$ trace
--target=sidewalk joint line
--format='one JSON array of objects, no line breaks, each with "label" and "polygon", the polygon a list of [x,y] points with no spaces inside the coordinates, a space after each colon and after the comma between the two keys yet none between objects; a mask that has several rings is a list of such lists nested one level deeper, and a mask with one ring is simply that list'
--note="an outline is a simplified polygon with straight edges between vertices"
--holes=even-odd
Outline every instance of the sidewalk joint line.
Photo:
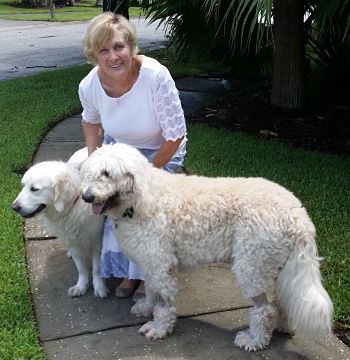
[{"label": "sidewalk joint line", "polygon": [[46,237],[41,237],[29,238],[25,238],[26,241],[37,241],[52,240],[57,240],[57,237],[53,236],[50,236]]},{"label": "sidewalk joint line", "polygon": [[[139,326],[145,324],[147,320],[133,324],[129,324],[116,326],[112,326],[108,327],[98,330],[84,331],[80,333],[54,338],[46,339],[40,339],[42,343],[46,343],[63,340],[92,334],[101,333],[107,331],[133,327]],[[179,316],[176,318],[179,320],[190,318],[195,318],[204,315],[209,315],[231,311],[248,309],[252,307],[251,305],[246,305],[248,306],[236,307],[231,308],[215,311],[198,313],[193,315],[189,315]]]}]

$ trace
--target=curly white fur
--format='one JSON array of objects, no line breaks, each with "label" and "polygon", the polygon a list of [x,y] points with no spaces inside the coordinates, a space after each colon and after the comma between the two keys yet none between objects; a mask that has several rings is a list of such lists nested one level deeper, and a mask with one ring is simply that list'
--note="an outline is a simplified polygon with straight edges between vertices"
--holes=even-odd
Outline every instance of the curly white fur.
[{"label": "curly white fur", "polygon": [[92,215],[91,207],[80,198],[80,187],[81,183],[79,172],[70,164],[58,161],[45,161],[32,166],[24,175],[22,179],[23,188],[13,203],[12,208],[26,219],[41,213],[50,232],[54,235],[64,244],[75,263],[78,273],[78,280],[75,286],[69,288],[68,293],[72,297],[84,295],[88,289],[90,268],[92,267],[92,277],[95,296],[106,297],[108,290],[99,274],[100,250],[104,221],[104,217]]},{"label": "curly white fur", "polygon": [[[290,192],[277,184],[262,178],[210,178],[169,173],[155,168],[136,150],[126,145],[119,144],[111,146],[104,146],[93,153],[82,166],[83,182],[82,192],[85,200],[94,204],[95,209],[106,209],[114,220],[120,244],[125,254],[144,270],[147,299],[133,306],[132,312],[137,315],[148,315],[153,311],[154,320],[147,323],[140,330],[146,337],[154,339],[164,337],[172,332],[175,320],[175,309],[170,305],[176,295],[177,285],[176,271],[179,263],[186,265],[194,265],[205,262],[230,261],[239,287],[245,297],[252,298],[255,304],[251,311],[249,329],[236,335],[235,345],[248,350],[257,350],[269,345],[274,328],[288,328],[309,337],[331,332],[332,316],[332,303],[321,282],[315,239],[315,228],[300,201]],[[130,218],[130,208],[134,213]]]}]

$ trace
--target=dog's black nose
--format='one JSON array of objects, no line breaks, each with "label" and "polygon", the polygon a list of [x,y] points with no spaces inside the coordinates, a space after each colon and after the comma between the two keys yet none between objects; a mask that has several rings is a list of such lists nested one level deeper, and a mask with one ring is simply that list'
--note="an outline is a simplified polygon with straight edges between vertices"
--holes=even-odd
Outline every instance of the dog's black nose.
[{"label": "dog's black nose", "polygon": [[95,196],[91,193],[88,191],[86,191],[82,196],[82,198],[85,202],[89,203],[93,203],[94,201]]},{"label": "dog's black nose", "polygon": [[15,202],[11,204],[11,207],[14,211],[19,212],[21,210],[21,206],[16,202]]}]

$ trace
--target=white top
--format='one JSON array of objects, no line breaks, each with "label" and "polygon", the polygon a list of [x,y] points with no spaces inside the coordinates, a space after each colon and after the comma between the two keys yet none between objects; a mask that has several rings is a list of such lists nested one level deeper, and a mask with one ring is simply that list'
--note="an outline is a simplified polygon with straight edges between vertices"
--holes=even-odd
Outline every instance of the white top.
[{"label": "white top", "polygon": [[[84,122],[95,124],[100,122],[105,132],[117,142],[125,143],[137,148],[157,150],[165,140],[175,140],[186,136],[186,125],[183,111],[176,86],[167,68],[154,59],[144,56],[137,81],[127,93],[117,98],[108,96],[102,86],[97,73],[98,66],[94,67],[90,72],[81,82],[79,86],[79,97],[83,107],[82,118]],[[182,146],[186,142],[184,137]]]}]

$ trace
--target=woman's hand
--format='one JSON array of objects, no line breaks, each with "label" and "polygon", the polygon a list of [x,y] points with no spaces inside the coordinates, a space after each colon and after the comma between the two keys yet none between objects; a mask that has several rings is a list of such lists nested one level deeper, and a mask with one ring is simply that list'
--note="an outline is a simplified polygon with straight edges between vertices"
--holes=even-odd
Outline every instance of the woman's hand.
[{"label": "woman's hand", "polygon": [[155,167],[163,168],[167,163],[168,163],[179,147],[183,138],[183,137],[173,141],[169,140],[164,142],[156,154],[152,162]]}]

